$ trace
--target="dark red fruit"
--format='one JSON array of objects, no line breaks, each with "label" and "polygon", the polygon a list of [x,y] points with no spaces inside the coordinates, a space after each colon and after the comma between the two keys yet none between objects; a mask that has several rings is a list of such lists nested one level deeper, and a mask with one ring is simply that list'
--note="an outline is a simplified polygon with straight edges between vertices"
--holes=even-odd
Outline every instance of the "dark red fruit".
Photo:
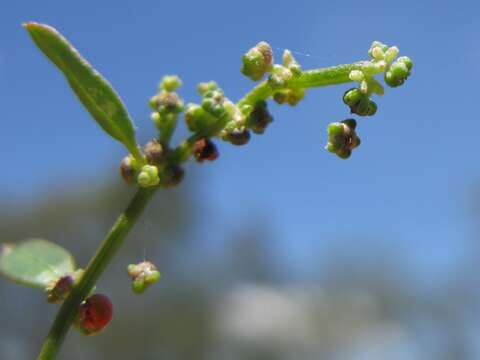
[{"label": "dark red fruit", "polygon": [[107,296],[102,294],[95,294],[86,299],[80,306],[77,322],[77,326],[85,335],[95,335],[101,332],[111,320],[113,315],[113,307],[111,302]]}]

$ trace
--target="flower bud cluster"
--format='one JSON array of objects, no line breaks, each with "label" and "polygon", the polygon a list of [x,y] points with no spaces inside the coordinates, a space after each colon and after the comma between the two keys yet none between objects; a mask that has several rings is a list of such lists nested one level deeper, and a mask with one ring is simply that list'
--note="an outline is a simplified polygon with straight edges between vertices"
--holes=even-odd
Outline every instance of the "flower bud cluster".
[{"label": "flower bud cluster", "polygon": [[241,72],[252,80],[257,81],[261,79],[271,68],[273,63],[273,52],[269,44],[262,41],[243,55],[242,60]]},{"label": "flower bud cluster", "polygon": [[122,176],[128,184],[136,183],[142,187],[150,187],[159,185],[167,187],[171,187],[179,184],[183,178],[183,169],[178,165],[168,163],[168,157],[169,149],[163,144],[156,139],[152,139],[144,145],[143,152],[147,164],[141,165],[130,155],[124,158],[121,163],[120,170]]},{"label": "flower bud cluster", "polygon": [[182,85],[181,81],[176,75],[168,75],[163,77],[160,83],[158,93],[150,99],[150,106],[154,112],[150,115],[157,128],[161,133],[171,133],[175,127],[178,116],[178,114],[184,110],[184,104],[182,100],[175,91]]},{"label": "flower bud cluster", "polygon": [[269,82],[272,88],[276,89],[273,95],[273,99],[279,104],[284,104],[286,103],[293,106],[299,103],[305,96],[305,88],[298,88],[294,89],[288,88],[288,81],[301,74],[301,67],[289,50],[285,50],[283,54],[283,64],[274,66],[271,76],[269,78]]},{"label": "flower bud cluster", "polygon": [[147,261],[136,264],[132,264],[128,265],[127,270],[128,274],[132,279],[132,289],[134,293],[139,294],[143,293],[147,287],[157,282],[160,278],[160,273],[154,264]]},{"label": "flower bud cluster", "polygon": [[368,53],[374,60],[379,62],[383,61],[386,66],[384,77],[385,83],[391,87],[397,87],[403,84],[410,74],[413,66],[411,59],[405,56],[400,57],[396,60],[394,59],[398,56],[399,50],[396,46],[390,47],[375,40],[372,44]]},{"label": "flower bud cluster", "polygon": [[343,97],[344,103],[350,107],[350,112],[362,116],[371,116],[375,114],[377,110],[377,106],[375,102],[371,100],[367,94],[363,93],[359,88],[353,88],[346,91]]},{"label": "flower bud cluster", "polygon": [[329,124],[327,129],[328,133],[328,142],[325,148],[330,152],[335,154],[342,159],[346,159],[350,157],[352,150],[360,145],[360,140],[355,131],[356,125],[356,121],[353,119],[346,119],[346,120]]}]

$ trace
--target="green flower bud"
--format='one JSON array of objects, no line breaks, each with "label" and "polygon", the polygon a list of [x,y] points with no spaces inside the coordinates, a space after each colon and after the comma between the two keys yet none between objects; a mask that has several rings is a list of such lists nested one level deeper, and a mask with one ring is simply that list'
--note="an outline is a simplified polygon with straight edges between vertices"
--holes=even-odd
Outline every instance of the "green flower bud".
[{"label": "green flower bud", "polygon": [[137,177],[137,182],[140,186],[145,187],[149,187],[158,185],[160,180],[158,174],[158,169],[156,166],[148,165],[144,165],[141,169],[140,173]]},{"label": "green flower bud", "polygon": [[283,65],[286,67],[291,71],[293,75],[299,75],[301,72],[301,67],[293,56],[291,52],[290,51],[286,49],[283,54]]},{"label": "green flower bud", "polygon": [[388,50],[388,46],[378,41],[374,41],[370,47],[368,54],[369,56],[376,60],[379,60],[379,58],[384,58],[380,55],[382,55]]},{"label": "green flower bud", "polygon": [[162,145],[157,139],[153,139],[147,143],[144,147],[143,151],[147,160],[148,163],[152,165],[159,165],[162,161],[164,158],[165,152]]},{"label": "green flower bud", "polygon": [[225,97],[221,89],[214,89],[216,90],[211,90],[205,93],[201,106],[207,112],[217,117],[223,116],[226,111],[224,107]]},{"label": "green flower bud", "polygon": [[227,132],[222,138],[227,141],[234,145],[243,145],[249,142],[251,136],[249,131],[245,128],[236,128],[232,130]]},{"label": "green flower bud", "polygon": [[172,92],[178,89],[182,84],[182,82],[178,76],[174,75],[168,75],[163,77],[161,81],[159,86],[160,90],[163,90],[167,92]]},{"label": "green flower bud", "polygon": [[187,104],[187,109],[185,112],[185,121],[188,128],[191,132],[198,132],[201,127],[201,123],[203,115],[203,110],[201,106],[194,104],[189,104],[188,106]]},{"label": "green flower bud", "polygon": [[273,96],[273,100],[280,104],[288,103],[289,105],[294,106],[296,105],[304,98],[305,94],[305,89],[286,89],[284,90],[280,90],[274,93]]},{"label": "green flower bud", "polygon": [[288,80],[290,80],[293,76],[293,74],[291,70],[281,65],[274,65],[272,69],[271,73],[268,79],[268,81],[271,87],[275,89],[276,88],[280,88],[285,87],[286,84]]},{"label": "green flower bud", "polygon": [[349,74],[350,81],[351,80],[356,82],[360,82],[363,81],[365,77],[364,73],[360,70],[352,70]]},{"label": "green flower bud", "polygon": [[152,262],[145,261],[138,264],[132,264],[128,265],[127,270],[128,274],[132,279],[132,289],[134,293],[139,294],[143,293],[147,287],[157,282],[161,277],[160,273]]},{"label": "green flower bud", "polygon": [[216,90],[218,87],[217,83],[215,81],[212,81],[208,82],[203,82],[198,84],[197,89],[200,95],[205,96],[206,93],[210,91]]},{"label": "green flower bud", "polygon": [[254,47],[250,49],[247,53],[243,55],[242,59],[242,63],[241,72],[246,76],[255,81],[260,80],[264,75],[271,68],[273,61],[273,52],[269,44],[265,42],[260,42]]},{"label": "green flower bud", "polygon": [[356,121],[353,119],[348,119],[341,122],[332,123],[328,125],[327,129],[328,135],[328,142],[325,147],[328,152],[334,153],[338,156],[343,159],[349,158],[353,149],[359,146],[360,140],[357,135],[355,131],[356,125]]},{"label": "green flower bud", "polygon": [[254,108],[248,117],[246,121],[247,127],[249,127],[254,133],[259,134],[263,134],[267,126],[274,120],[268,111],[267,104],[265,101],[261,101],[256,103]]},{"label": "green flower bud", "polygon": [[304,98],[305,94],[305,89],[297,89],[293,90],[288,90],[287,95],[287,102],[290,106],[294,106],[297,104]]},{"label": "green flower bud", "polygon": [[218,158],[219,154],[215,145],[210,139],[206,138],[201,138],[194,143],[193,147],[192,152],[196,161],[201,163],[205,160],[212,161]]},{"label": "green flower bud", "polygon": [[389,64],[395,59],[399,52],[399,51],[398,47],[394,46],[389,48],[388,49],[385,53],[385,60],[387,64]]}]

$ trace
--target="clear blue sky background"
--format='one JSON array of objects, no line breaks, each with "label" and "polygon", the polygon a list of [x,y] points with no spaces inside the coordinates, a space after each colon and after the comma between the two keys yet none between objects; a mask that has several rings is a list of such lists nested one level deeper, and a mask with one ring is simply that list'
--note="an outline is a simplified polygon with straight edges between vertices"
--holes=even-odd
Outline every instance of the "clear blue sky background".
[{"label": "clear blue sky background", "polygon": [[[379,238],[380,245],[400,254],[408,254],[413,263],[431,270],[448,269],[460,255],[468,251],[468,240],[473,234],[472,218],[468,217],[472,193],[480,178],[478,99],[478,82],[480,71],[479,1],[284,1],[191,1],[24,1],[2,0],[0,4],[0,55],[1,157],[0,198],[11,201],[30,201],[60,184],[104,179],[124,152],[120,145],[106,138],[72,95],[63,78],[34,46],[20,25],[23,21],[34,20],[51,24],[64,33],[76,46],[116,87],[130,110],[144,140],[154,135],[146,100],[155,92],[159,78],[166,73],[177,73],[185,82],[180,94],[188,101],[199,101],[194,87],[201,81],[216,79],[232,99],[239,99],[253,84],[239,73],[240,55],[260,40],[266,40],[276,48],[277,60],[284,48],[312,55],[297,57],[305,69],[363,60],[371,42],[377,40],[396,46],[415,61],[413,75],[405,86],[387,90],[385,96],[377,101],[379,108],[376,117],[360,119],[358,130],[363,142],[348,161],[342,161],[323,150],[327,123],[350,117],[340,98],[349,85],[310,90],[305,100],[295,109],[270,105],[275,121],[264,136],[255,136],[248,146],[241,148],[220,144],[220,160],[210,164],[190,164],[187,168],[201,174],[200,197],[209,201],[208,213],[216,216],[204,229],[213,245],[222,242],[222,236],[246,221],[264,221],[269,222],[281,256],[295,266],[308,269],[321,261],[321,251],[343,237]],[[363,246],[361,242],[340,241],[340,246]]]}]

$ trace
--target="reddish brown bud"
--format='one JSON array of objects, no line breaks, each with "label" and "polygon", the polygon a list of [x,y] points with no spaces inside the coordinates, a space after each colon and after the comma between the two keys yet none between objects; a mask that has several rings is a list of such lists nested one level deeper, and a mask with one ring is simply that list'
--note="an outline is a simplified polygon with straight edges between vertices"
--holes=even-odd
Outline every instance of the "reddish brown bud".
[{"label": "reddish brown bud", "polygon": [[274,120],[268,111],[267,104],[265,101],[261,101],[256,103],[254,108],[250,114],[247,119],[247,126],[251,128],[254,133],[258,134],[262,134],[265,130],[268,125]]},{"label": "reddish brown bud", "polygon": [[47,287],[47,301],[50,303],[59,303],[63,302],[70,292],[75,282],[75,280],[72,274],[68,274],[61,277],[56,281],[52,282],[52,284]]},{"label": "reddish brown bud", "polygon": [[149,164],[153,165],[157,165],[163,160],[164,150],[162,144],[161,145],[157,139],[153,139],[150,141],[145,145],[143,150],[147,160]]},{"label": "reddish brown bud", "polygon": [[212,161],[218,158],[219,155],[216,147],[214,143],[207,138],[201,138],[194,143],[193,148],[193,154],[195,158],[198,162],[202,162],[206,160]]},{"label": "reddish brown bud", "polygon": [[86,299],[80,306],[76,323],[77,327],[86,335],[95,335],[101,332],[111,320],[113,315],[113,307],[111,302],[107,296],[102,294],[95,294]]},{"label": "reddish brown bud", "polygon": [[247,129],[243,128],[239,129],[240,128],[236,128],[229,132],[225,135],[224,139],[230,142],[231,144],[236,145],[243,145],[249,142],[251,136],[249,131]]},{"label": "reddish brown bud", "polygon": [[164,171],[163,178],[162,176],[163,180],[162,182],[164,186],[169,187],[173,187],[179,184],[183,180],[184,176],[184,170],[179,166],[175,165],[173,166],[168,166]]},{"label": "reddish brown bud", "polygon": [[135,176],[135,170],[133,166],[133,161],[134,161],[133,157],[129,155],[129,156],[124,157],[121,162],[120,169],[120,173],[122,177],[126,182],[130,184],[134,182]]}]

